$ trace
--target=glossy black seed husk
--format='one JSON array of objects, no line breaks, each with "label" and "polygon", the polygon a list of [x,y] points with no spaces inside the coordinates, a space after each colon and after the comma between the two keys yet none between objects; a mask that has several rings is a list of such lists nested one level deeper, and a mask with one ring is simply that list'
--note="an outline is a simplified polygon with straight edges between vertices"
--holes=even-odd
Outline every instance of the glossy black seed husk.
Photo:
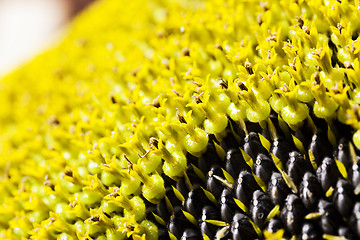
[{"label": "glossy black seed husk", "polygon": [[236,213],[233,218],[231,224],[231,229],[232,239],[235,240],[250,239],[254,239],[258,237],[258,235],[249,221],[249,217],[241,213]]},{"label": "glossy black seed husk", "polygon": [[301,200],[297,195],[293,194],[289,194],[286,199],[285,201],[285,205],[282,209],[281,214],[281,218],[286,227],[286,228],[291,234],[295,235],[299,233],[300,233],[305,214],[305,208]]},{"label": "glossy black seed husk", "polygon": [[224,188],[223,184],[214,176],[217,176],[223,178],[224,178],[224,176],[220,166],[218,165],[213,165],[210,170],[207,174],[206,189],[212,193],[216,199],[220,199],[219,198]]},{"label": "glossy black seed husk", "polygon": [[290,188],[288,186],[280,173],[277,172],[273,172],[271,178],[269,182],[267,191],[270,198],[274,206],[275,205],[279,205],[282,207],[284,203],[286,198],[291,192]]},{"label": "glossy black seed husk", "polygon": [[338,228],[342,222],[340,214],[336,211],[335,207],[332,203],[325,200],[320,200],[318,204],[318,208],[317,210],[321,215],[321,216],[319,220],[320,226],[323,232],[327,234],[335,235],[336,233]]},{"label": "glossy black seed husk", "polygon": [[211,224],[206,222],[206,220],[209,220],[220,219],[220,215],[216,207],[214,207],[210,205],[207,205],[203,207],[201,212],[201,216],[199,220],[199,227],[202,234],[206,234],[210,239],[213,239],[216,233],[217,227]]},{"label": "glossy black seed husk", "polygon": [[257,177],[258,177],[267,185],[273,172],[277,171],[277,170],[274,163],[273,163],[272,159],[264,154],[260,153],[261,154],[258,154],[255,160],[253,167],[253,171]]},{"label": "glossy black seed husk", "polygon": [[251,218],[254,222],[257,225],[261,228],[263,228],[266,219],[273,207],[273,205],[268,195],[260,190],[257,190],[253,193],[253,197],[250,206],[250,214]]},{"label": "glossy black seed husk", "polygon": [[315,210],[319,201],[324,195],[322,188],[316,177],[317,176],[310,172],[308,172],[304,174],[303,179],[300,185],[300,190],[299,194],[301,199],[302,199],[304,206],[311,212]]},{"label": "glossy black seed husk", "polygon": [[176,207],[172,216],[171,216],[167,226],[169,231],[170,232],[176,237],[179,239],[180,239],[186,229],[195,228],[195,226],[187,219],[182,210],[181,207]]},{"label": "glossy black seed husk", "polygon": [[295,151],[288,153],[288,160],[286,164],[286,167],[287,173],[294,182],[298,187],[305,173],[313,171],[313,169],[309,161],[305,160],[304,156],[299,152]]},{"label": "glossy black seed husk", "polygon": [[239,148],[233,148],[229,150],[228,149],[226,156],[225,170],[233,177],[237,177],[242,170],[251,171],[251,169],[249,165],[247,164],[246,163],[243,157]]},{"label": "glossy black seed husk", "polygon": [[253,176],[250,172],[244,171],[242,171],[239,175],[239,176],[235,183],[235,190],[234,188],[236,198],[238,199],[248,207],[249,207],[250,201],[251,201],[253,192],[260,189],[259,185],[258,185]]},{"label": "glossy black seed husk", "polygon": [[220,200],[220,208],[221,220],[225,221],[226,222],[231,222],[232,219],[235,213],[241,211],[238,209],[234,200],[234,196],[233,192],[228,189],[224,189],[221,195]]},{"label": "glossy black seed husk", "polygon": [[201,211],[203,206],[209,204],[211,204],[211,202],[206,196],[204,192],[199,185],[195,185],[193,190],[189,192],[185,201],[184,205],[184,209],[188,212],[192,214],[195,218],[199,218],[201,215]]}]

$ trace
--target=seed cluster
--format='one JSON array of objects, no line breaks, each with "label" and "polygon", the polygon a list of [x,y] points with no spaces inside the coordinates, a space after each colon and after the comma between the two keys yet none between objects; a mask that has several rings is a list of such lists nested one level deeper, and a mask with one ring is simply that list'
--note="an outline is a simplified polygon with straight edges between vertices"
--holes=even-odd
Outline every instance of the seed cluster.
[{"label": "seed cluster", "polygon": [[[219,141],[212,134],[206,151],[199,159],[189,155],[189,165],[184,178],[178,182],[166,180],[166,197],[155,206],[149,208],[153,215],[148,215],[159,227],[160,239],[233,239],[284,238],[289,239],[295,235],[299,239],[356,239],[360,237],[358,219],[360,171],[358,164],[358,156],[349,138],[349,127],[335,121],[330,131],[326,122],[313,116],[316,123],[310,122],[295,131],[280,128],[278,115],[272,112],[265,128],[257,124],[248,123],[244,129],[232,122],[226,137]],[[340,141],[336,146],[331,143],[333,136]],[[314,132],[313,125],[319,126]]]},{"label": "seed cluster", "polygon": [[61,44],[0,81],[0,239],[121,239],[196,238],[254,238],[302,235],[328,238],[332,236],[360,237],[357,228],[359,207],[358,152],[360,148],[359,63],[360,1],[313,0],[279,1],[194,0],[150,1],[101,0],[74,22],[68,36]]}]

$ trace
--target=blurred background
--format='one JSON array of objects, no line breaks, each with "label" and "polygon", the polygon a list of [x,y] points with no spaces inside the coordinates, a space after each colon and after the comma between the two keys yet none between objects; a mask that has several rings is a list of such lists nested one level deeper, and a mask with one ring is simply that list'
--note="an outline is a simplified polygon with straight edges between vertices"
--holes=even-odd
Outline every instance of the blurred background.
[{"label": "blurred background", "polygon": [[28,60],[45,48],[55,39],[62,35],[61,29],[77,14],[95,0],[0,0],[0,76],[4,75]]}]

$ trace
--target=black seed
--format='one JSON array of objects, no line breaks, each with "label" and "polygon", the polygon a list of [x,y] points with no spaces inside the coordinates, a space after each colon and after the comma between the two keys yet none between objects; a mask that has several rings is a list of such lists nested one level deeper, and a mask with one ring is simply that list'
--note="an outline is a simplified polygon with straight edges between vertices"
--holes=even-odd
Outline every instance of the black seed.
[{"label": "black seed", "polygon": [[318,180],[320,183],[325,193],[330,187],[335,187],[337,181],[340,176],[341,176],[334,159],[327,157],[325,157],[321,164],[318,168],[316,173],[317,175]]},{"label": "black seed", "polygon": [[174,213],[170,218],[168,225],[168,229],[173,235],[179,239],[182,235],[186,228],[193,228],[194,225],[188,221],[183,212],[181,208],[182,207],[178,207],[174,209]]},{"label": "black seed", "polygon": [[260,189],[259,185],[258,185],[253,176],[250,172],[245,171],[241,171],[237,180],[235,183],[235,187],[234,189],[236,198],[240,200],[245,206],[249,207],[250,201],[251,201],[253,192]]},{"label": "black seed", "polygon": [[249,166],[245,161],[239,148],[233,148],[228,151],[227,152],[226,157],[225,170],[234,178],[238,176],[241,170],[244,170],[251,171],[250,167]]},{"label": "black seed", "polygon": [[257,226],[259,226],[262,230],[265,221],[269,213],[273,208],[273,206],[270,199],[268,195],[263,192],[259,190],[257,190],[253,193],[253,197],[250,206],[250,214],[251,218]]},{"label": "black seed", "polygon": [[190,229],[186,229],[183,234],[181,238],[181,240],[201,240],[203,239],[199,231],[194,229],[188,228]]},{"label": "black seed", "polygon": [[245,138],[244,140],[244,144],[243,149],[253,160],[256,159],[257,155],[261,153],[266,154],[268,154],[267,150],[263,147],[260,141],[258,134],[254,132],[250,132]]},{"label": "black seed", "polygon": [[308,222],[303,224],[301,232],[300,239],[305,240],[322,240],[322,233],[320,229],[317,225],[317,224],[310,222]]},{"label": "black seed", "polygon": [[350,169],[352,164],[352,161],[350,157],[349,141],[345,138],[341,138],[339,142],[338,147],[335,149],[333,154],[334,158],[338,160],[343,163],[346,168],[346,169]]},{"label": "black seed", "polygon": [[310,144],[309,149],[313,154],[315,158],[315,162],[319,165],[320,165],[322,160],[326,157],[330,157],[332,154],[332,146],[329,142],[327,138],[326,134],[322,133],[317,133],[313,135],[312,140]]},{"label": "black seed", "polygon": [[184,206],[185,210],[191,214],[196,218],[198,218],[201,216],[202,206],[209,204],[211,204],[211,202],[206,196],[204,192],[200,187],[199,185],[194,185],[194,190],[189,192],[184,204]]},{"label": "black seed", "polygon": [[220,200],[220,209],[221,219],[226,222],[231,222],[232,219],[234,215],[238,208],[233,198],[234,198],[233,192],[227,189],[224,189],[221,195]]},{"label": "black seed", "polygon": [[333,201],[335,207],[338,211],[344,218],[348,218],[352,212],[353,209],[355,196],[354,195],[352,186],[350,183],[343,179],[339,179],[336,185],[335,194],[334,192]]},{"label": "black seed", "polygon": [[202,208],[200,221],[211,220],[215,220],[220,218],[220,215],[217,209],[214,207],[210,205],[207,205]]},{"label": "black seed", "polygon": [[255,174],[257,176],[264,181],[265,184],[269,184],[268,183],[273,172],[277,171],[277,170],[272,159],[265,155],[260,153],[260,154],[257,155],[256,160],[254,163],[253,167],[253,171]]},{"label": "black seed", "polygon": [[341,217],[339,213],[336,210],[333,204],[325,200],[320,200],[318,206],[318,212],[321,213],[320,222],[320,226],[323,232],[327,234],[335,235],[337,232],[337,230],[340,225],[341,221]]},{"label": "black seed", "polygon": [[220,196],[224,187],[219,180],[218,180],[214,177],[215,175],[220,177],[225,178],[221,169],[218,165],[214,165],[216,166],[211,167],[211,169],[208,173],[206,185],[206,189],[213,194],[216,199],[218,199]]},{"label": "black seed", "polygon": [[201,219],[200,217],[199,222],[200,230],[202,234],[206,234],[210,239],[213,239],[216,233],[217,228],[213,225],[206,222],[204,221],[207,220],[216,220],[220,219],[220,215],[217,210],[217,209],[212,206],[208,205],[202,208]]},{"label": "black seed", "polygon": [[232,222],[231,223],[231,229],[232,239],[235,240],[240,240],[255,239],[258,237],[252,225],[249,221],[251,219],[245,215],[241,213],[236,213],[233,218]]},{"label": "black seed", "polygon": [[279,205],[282,207],[288,194],[292,193],[291,192],[291,191],[284,180],[281,174],[277,172],[273,172],[273,173],[269,182],[267,191],[269,196],[271,200],[274,205]]},{"label": "black seed", "polygon": [[289,141],[287,141],[284,139],[279,139],[272,142],[271,150],[272,154],[279,158],[283,165],[285,166],[288,160],[289,153],[293,148]]},{"label": "black seed", "polygon": [[291,194],[287,196],[284,207],[281,211],[281,218],[287,230],[292,234],[297,234],[301,232],[301,228],[304,217],[306,213],[305,208],[301,200],[298,196],[294,194]]},{"label": "black seed", "polygon": [[312,171],[313,169],[309,161],[305,159],[301,153],[294,151],[290,153],[289,154],[289,159],[286,165],[286,169],[289,176],[294,182],[296,186],[300,186],[299,185],[305,173],[309,171]]},{"label": "black seed", "polygon": [[317,180],[316,176],[312,173],[308,172],[304,175],[303,180],[300,185],[300,192],[299,190],[300,197],[302,201],[306,208],[310,211],[314,211],[318,204],[318,201],[322,198],[323,194],[323,192],[320,184]]}]

